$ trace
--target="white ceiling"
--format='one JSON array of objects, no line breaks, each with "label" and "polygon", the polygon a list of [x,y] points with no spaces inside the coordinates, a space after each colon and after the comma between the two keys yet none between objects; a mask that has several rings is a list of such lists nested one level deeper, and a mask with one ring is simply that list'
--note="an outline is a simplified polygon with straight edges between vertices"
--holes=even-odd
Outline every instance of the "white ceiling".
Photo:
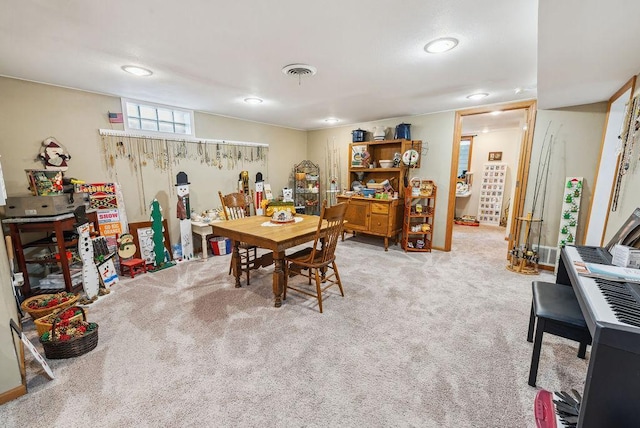
[{"label": "white ceiling", "polygon": [[494,113],[488,113],[462,116],[462,135],[471,135],[508,129],[524,128],[526,117],[525,112],[522,108],[517,110],[497,111]]},{"label": "white ceiling", "polygon": [[[252,0],[237,1],[189,0],[184,2],[134,1],[40,0],[24,1],[0,0],[0,75],[131,98],[299,129],[315,129],[330,126],[323,119],[337,116],[340,125],[534,98],[538,98],[541,109],[607,100],[627,79],[640,71],[640,55],[636,54],[639,36],[640,1],[540,0],[540,17],[536,0],[403,0],[332,0],[321,2],[282,0],[275,2]],[[437,55],[424,53],[423,47],[429,40],[449,35],[461,40],[456,50]],[[281,73],[283,66],[303,62],[317,67],[317,75],[299,80]],[[122,72],[121,65],[136,64],[154,70],[153,76],[141,78]],[[491,94],[482,101],[469,101],[465,96],[480,91]],[[261,105],[248,105],[242,100],[252,95],[265,99]],[[516,86],[529,89],[515,95]]]}]

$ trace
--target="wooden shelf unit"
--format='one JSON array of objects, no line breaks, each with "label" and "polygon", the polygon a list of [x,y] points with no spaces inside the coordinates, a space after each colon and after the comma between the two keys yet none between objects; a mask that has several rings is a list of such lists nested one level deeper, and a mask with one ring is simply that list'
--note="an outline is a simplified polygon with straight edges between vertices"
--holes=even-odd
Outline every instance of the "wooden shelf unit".
[{"label": "wooden shelf unit", "polygon": [[362,142],[354,143],[350,144],[349,173],[349,177],[348,184],[351,190],[351,183],[358,181],[360,175],[363,175],[362,183],[364,187],[368,181],[373,180],[377,183],[381,183],[385,180],[389,180],[392,187],[399,192],[399,197],[402,198],[404,194],[404,190],[403,179],[406,174],[410,174],[411,169],[420,167],[421,159],[420,157],[414,166],[413,163],[410,168],[400,160],[399,166],[390,168],[366,168],[359,166],[353,166],[353,159],[354,147],[359,147],[366,146],[366,149],[370,156],[370,163],[377,165],[380,160],[393,160],[396,153],[399,153],[401,157],[406,151],[412,149],[421,154],[422,142],[418,140],[389,140]]},{"label": "wooden shelf unit", "polygon": [[[408,150],[414,149],[421,154],[422,142],[417,140],[409,140],[397,139],[391,140],[360,142],[350,144],[349,171],[348,189],[352,191],[352,183],[359,180],[365,188],[368,181],[373,180],[378,184],[388,179],[390,184],[399,195],[399,199],[379,199],[356,196],[350,197],[342,195],[337,196],[338,203],[352,199],[345,215],[347,222],[344,228],[345,232],[360,233],[384,238],[384,249],[388,252],[389,239],[393,238],[396,245],[402,230],[403,204],[402,199],[404,192],[403,180],[406,174],[408,180],[412,168],[418,168],[421,161],[420,157],[410,168],[402,162],[402,155]],[[356,165],[354,155],[359,149],[367,151],[371,155],[369,159],[372,165],[379,166],[379,160],[393,160],[399,153],[400,160],[395,167],[382,168],[378,167],[368,168]]]},{"label": "wooden shelf unit", "polygon": [[432,187],[431,192],[423,193],[413,197],[410,186],[406,190],[404,198],[403,236],[402,243],[403,249],[407,252],[431,252],[434,228],[437,187],[432,181],[428,181]]},{"label": "wooden shelf unit", "polygon": [[310,215],[320,215],[320,170],[318,165],[308,160],[305,160],[294,166],[294,184],[293,188],[294,194],[294,202],[296,211]]},{"label": "wooden shelf unit", "polygon": [[[29,297],[32,293],[26,264],[58,264],[65,281],[65,291],[74,292],[72,282],[69,262],[65,256],[67,249],[77,249],[78,239],[65,241],[65,232],[75,232],[75,216],[71,213],[52,217],[35,218],[31,217],[6,219],[2,222],[9,227],[10,233],[15,251],[17,266],[20,271],[24,273],[23,295]],[[54,248],[56,253],[62,256],[58,259],[52,257],[44,259],[28,259],[25,255],[25,249],[32,248],[44,248],[42,247]],[[43,238],[24,243],[22,234],[43,233],[52,234],[51,238]],[[99,230],[97,211],[89,211],[86,217],[93,223],[95,232]]]}]

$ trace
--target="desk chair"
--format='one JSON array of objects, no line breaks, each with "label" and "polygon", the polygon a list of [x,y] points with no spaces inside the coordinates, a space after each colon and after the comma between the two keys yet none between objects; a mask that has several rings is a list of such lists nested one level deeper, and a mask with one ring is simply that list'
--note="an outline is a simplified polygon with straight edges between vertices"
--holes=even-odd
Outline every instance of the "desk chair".
[{"label": "desk chair", "polygon": [[[219,191],[219,195],[222,205],[224,216],[226,220],[230,220],[242,218],[250,216],[250,202],[247,201],[247,195],[243,193],[233,193],[224,195]],[[257,256],[257,246],[240,242],[238,248],[239,250],[241,270],[246,272],[247,280],[247,285],[250,285],[250,270],[254,267],[254,262]],[[230,262],[229,275],[233,269],[233,257]]]},{"label": "desk chair", "polygon": [[[535,387],[543,336],[544,332],[579,342],[578,358],[585,359],[587,345],[591,343],[591,336],[574,292],[571,286],[537,281],[533,281],[532,286],[533,295],[527,341],[534,342],[528,384]],[[535,342],[534,339],[534,328],[535,330]]]},{"label": "desk chair", "polygon": [[[343,203],[327,208],[325,199],[322,205],[321,213],[317,228],[313,246],[297,252],[285,258],[284,287],[283,299],[286,300],[287,294],[287,288],[318,299],[319,313],[323,313],[322,302],[322,293],[331,286],[338,285],[341,295],[344,296],[343,289],[335,259],[335,249],[339,238],[342,234],[344,219],[348,203]],[[308,278],[308,285],[310,285],[313,277],[315,280],[315,292],[309,287],[305,289],[289,285],[289,276],[301,275]],[[328,223],[324,238],[321,238],[321,228],[324,221]],[[332,273],[327,276],[326,271],[330,269]],[[321,288],[321,283],[328,283],[329,284]],[[318,243],[322,243],[322,248],[318,248]]]}]

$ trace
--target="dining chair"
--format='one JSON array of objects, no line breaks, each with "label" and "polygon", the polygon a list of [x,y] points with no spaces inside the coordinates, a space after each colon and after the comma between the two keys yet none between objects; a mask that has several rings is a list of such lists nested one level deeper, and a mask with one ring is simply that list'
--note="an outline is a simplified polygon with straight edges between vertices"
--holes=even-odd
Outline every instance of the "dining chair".
[{"label": "dining chair", "polygon": [[[285,257],[284,288],[283,299],[286,299],[288,289],[313,297],[317,298],[320,313],[323,313],[322,300],[322,293],[333,285],[338,285],[341,294],[344,298],[344,293],[336,262],[335,251],[338,240],[342,233],[345,214],[349,203],[341,203],[331,207],[326,207],[326,199],[322,204],[321,212],[312,247],[307,248]],[[291,276],[301,275],[308,278],[308,287],[298,286],[292,286],[289,280]],[[315,292],[311,286],[312,279],[315,279]],[[322,229],[324,223],[328,224],[326,229]]]},{"label": "dining chair", "polygon": [[586,349],[592,339],[574,291],[570,285],[557,284],[540,281],[532,281],[532,302],[527,341],[534,342],[528,384],[535,387],[542,344],[543,334],[547,333],[579,342],[578,357],[584,359],[586,355]]},{"label": "dining chair", "polygon": [[[251,212],[250,207],[250,202],[247,201],[247,195],[239,192],[223,195],[221,191],[218,191],[222,206],[223,213],[226,220],[230,220],[242,218],[250,216]],[[250,285],[250,270],[254,267],[254,263],[257,256],[257,246],[248,244],[240,241],[238,248],[240,259],[240,270],[246,272],[247,280],[247,285]],[[228,274],[232,273],[234,265],[232,257]]]}]

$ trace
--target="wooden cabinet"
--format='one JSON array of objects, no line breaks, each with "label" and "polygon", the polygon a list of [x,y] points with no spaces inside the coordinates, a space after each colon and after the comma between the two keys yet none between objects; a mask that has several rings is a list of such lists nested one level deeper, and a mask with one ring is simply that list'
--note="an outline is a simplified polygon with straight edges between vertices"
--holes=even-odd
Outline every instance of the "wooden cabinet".
[{"label": "wooden cabinet", "polygon": [[405,193],[404,202],[403,237],[402,244],[404,251],[414,251],[431,252],[434,224],[436,197],[437,189],[434,183],[428,180],[423,180],[420,186],[415,188],[418,190],[412,194],[412,187],[408,187]]},{"label": "wooden cabinet", "polygon": [[[66,291],[71,292],[80,286],[81,282],[76,285],[72,283],[70,264],[66,256],[67,251],[76,250],[78,245],[78,241],[75,231],[75,217],[72,213],[49,217],[31,217],[6,219],[2,222],[9,227],[12,240],[15,251],[17,266],[24,275],[23,296],[29,296],[32,292],[31,285],[27,269],[27,264],[41,264],[48,265],[60,270],[64,280]],[[30,258],[27,250],[31,248],[44,248],[49,249],[49,255],[41,258]],[[31,241],[23,242],[23,237],[30,233],[47,233],[47,237]],[[87,216],[93,224],[94,230],[99,231],[96,211],[87,212]]]},{"label": "wooden cabinet", "polygon": [[320,175],[319,166],[308,160],[305,160],[294,166],[294,200],[296,211],[300,213],[312,215],[319,215],[320,199]]},{"label": "wooden cabinet", "polygon": [[358,196],[349,197],[342,195],[337,196],[338,202],[345,202],[350,201],[345,217],[346,222],[344,228],[345,232],[352,232],[355,236],[356,232],[383,237],[385,251],[388,251],[389,238],[394,238],[396,244],[398,240],[397,238],[402,230],[402,205],[399,200],[395,199],[382,200],[384,199],[365,198]]}]

